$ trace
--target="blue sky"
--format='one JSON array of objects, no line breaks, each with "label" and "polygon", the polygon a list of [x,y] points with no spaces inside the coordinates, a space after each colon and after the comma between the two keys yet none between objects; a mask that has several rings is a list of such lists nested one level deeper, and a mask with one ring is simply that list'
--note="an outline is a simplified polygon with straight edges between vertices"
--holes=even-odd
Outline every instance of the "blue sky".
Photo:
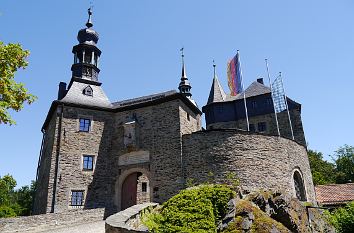
[{"label": "blue sky", "polygon": [[[353,131],[354,107],[353,75],[354,61],[354,2],[349,0],[336,1],[320,0],[283,1],[279,0],[258,1],[224,0],[217,1],[205,0],[181,0],[177,1],[155,0],[136,0],[104,1],[94,1],[94,27],[100,34],[99,47],[102,51],[100,80],[106,93],[112,102],[178,88],[181,66],[179,49],[184,45],[187,75],[192,85],[192,94],[200,107],[206,104],[213,76],[212,59],[216,60],[218,77],[227,91],[226,64],[239,48],[241,54],[242,70],[246,87],[259,77],[266,77],[264,59],[269,58],[270,70],[273,77],[281,70],[288,96],[302,104],[302,116],[306,138],[311,149],[321,151],[327,156],[344,144],[354,145]],[[87,9],[91,1],[76,0],[48,1],[43,0],[29,1],[2,0],[0,6],[0,40],[6,42],[21,43],[23,47],[31,51],[28,68],[17,73],[16,79],[25,83],[28,89],[38,97],[38,101],[20,112],[12,113],[18,125],[10,126],[0,125],[0,176],[10,173],[15,177],[19,186],[29,184],[35,175],[42,136],[40,130],[52,101],[57,97],[57,88],[60,81],[69,82],[71,75],[70,67],[73,61],[72,48],[77,43],[76,36],[79,29],[84,28],[87,18]]]}]

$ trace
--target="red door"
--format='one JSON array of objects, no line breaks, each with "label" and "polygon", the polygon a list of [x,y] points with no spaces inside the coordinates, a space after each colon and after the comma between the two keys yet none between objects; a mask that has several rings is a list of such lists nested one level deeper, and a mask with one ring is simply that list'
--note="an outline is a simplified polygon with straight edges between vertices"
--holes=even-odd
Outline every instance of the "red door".
[{"label": "red door", "polygon": [[130,207],[134,205],[136,205],[137,195],[137,177],[138,179],[137,173],[132,173],[125,179],[122,185],[122,201],[121,205],[122,209],[123,210]]}]

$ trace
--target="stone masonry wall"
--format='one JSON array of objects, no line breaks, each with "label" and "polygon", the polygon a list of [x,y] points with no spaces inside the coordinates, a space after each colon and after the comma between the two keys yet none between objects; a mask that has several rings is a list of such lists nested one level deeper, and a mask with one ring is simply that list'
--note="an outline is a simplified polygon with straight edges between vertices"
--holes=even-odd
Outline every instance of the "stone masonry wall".
[{"label": "stone masonry wall", "polygon": [[[108,169],[110,162],[110,141],[111,141],[113,118],[112,113],[71,107],[64,107],[64,115],[62,123],[62,133],[60,149],[59,170],[59,179],[57,189],[57,197],[56,201],[55,212],[60,212],[77,207],[70,206],[71,196],[71,191],[76,190],[80,190],[84,191],[84,208],[97,208],[110,207],[110,203],[106,203],[110,199],[111,195],[106,184],[113,183]],[[83,155],[89,155],[94,156],[93,163],[93,171],[83,171]],[[91,119],[91,128],[89,132],[79,132],[79,118],[86,118]]]},{"label": "stone masonry wall", "polygon": [[[112,165],[112,175],[116,176],[115,193],[113,197],[118,210],[120,210],[120,189],[125,176],[131,172],[137,172],[148,173],[149,182],[149,186],[151,201],[158,202],[163,202],[179,191],[183,186],[183,179],[181,163],[182,148],[181,135],[181,131],[186,130],[191,133],[197,129],[197,122],[200,121],[200,116],[187,109],[190,120],[187,119],[187,112],[181,113],[184,104],[179,99],[159,104],[118,113],[115,116],[115,131],[112,140],[112,154],[113,158]],[[124,124],[135,120],[136,128],[136,147],[127,149],[124,145],[123,135],[124,137]],[[148,152],[149,156],[148,161],[144,160],[140,161],[134,157],[136,163],[127,165],[125,164],[119,164],[119,157],[126,156],[135,151],[137,152],[141,151]],[[186,123],[180,124],[180,121],[186,121]]]},{"label": "stone masonry wall", "polygon": [[304,181],[308,201],[315,203],[315,196],[313,183],[306,148],[293,141],[275,136],[271,136],[234,130],[206,130],[183,136],[184,168],[186,179],[191,178],[198,182],[203,182],[207,181],[209,172],[213,173],[217,181],[225,181],[226,173],[231,172],[236,174],[240,180],[241,186],[244,190],[250,190],[267,189],[278,190],[295,196],[293,177],[294,170],[297,169],[301,171]]},{"label": "stone masonry wall", "polygon": [[6,233],[19,232],[51,232],[51,231],[59,228],[93,222],[103,220],[104,209],[95,209],[93,210],[73,210],[62,213],[53,213],[30,216],[11,218],[6,218],[0,219],[0,232]]},{"label": "stone masonry wall", "polygon": [[54,176],[56,157],[56,153],[58,125],[59,114],[55,111],[45,131],[45,136],[42,151],[42,155],[39,168],[38,180],[37,181],[37,186],[34,203],[33,214],[43,214],[51,211],[53,185],[54,181]]}]

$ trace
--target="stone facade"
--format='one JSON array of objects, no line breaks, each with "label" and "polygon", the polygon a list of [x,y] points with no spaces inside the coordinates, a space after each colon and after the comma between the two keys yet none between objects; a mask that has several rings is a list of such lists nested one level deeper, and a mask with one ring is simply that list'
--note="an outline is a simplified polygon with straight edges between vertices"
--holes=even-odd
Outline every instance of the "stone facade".
[{"label": "stone facade", "polygon": [[214,174],[212,178],[217,182],[227,182],[227,173],[232,172],[240,179],[240,185],[243,190],[253,191],[261,189],[268,190],[280,191],[291,196],[296,197],[294,182],[294,172],[299,171],[302,176],[306,193],[307,201],[315,203],[315,194],[306,148],[291,140],[274,136],[265,135],[229,129],[223,130],[210,130],[198,132],[183,136],[183,146],[184,158],[183,162],[186,179],[192,179],[196,182],[199,183],[208,181],[210,174]]},{"label": "stone facade", "polygon": [[67,228],[78,225],[83,224],[87,224],[98,221],[102,221],[104,217],[104,208],[98,209],[88,210],[72,210],[61,213],[54,213],[44,214],[32,216],[24,216],[13,218],[0,218],[0,232],[4,233],[25,232],[52,232],[58,229]]}]

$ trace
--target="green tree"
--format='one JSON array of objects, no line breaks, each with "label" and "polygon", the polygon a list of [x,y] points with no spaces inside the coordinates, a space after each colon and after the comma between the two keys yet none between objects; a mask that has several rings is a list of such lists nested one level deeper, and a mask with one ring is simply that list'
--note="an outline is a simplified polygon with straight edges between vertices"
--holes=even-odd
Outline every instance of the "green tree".
[{"label": "green tree", "polygon": [[335,183],[336,179],[336,174],[335,165],[331,163],[324,160],[323,161],[323,156],[321,152],[314,151],[312,150],[308,150],[308,155],[312,174],[314,185],[320,185],[324,184]]},{"label": "green tree", "polygon": [[332,213],[327,212],[327,216],[328,216],[330,221],[334,226],[335,227],[337,232],[342,233],[352,233],[354,228],[354,202],[350,202],[352,203],[349,203],[344,207],[337,209]]},{"label": "green tree", "polygon": [[17,214],[22,216],[26,216],[31,214],[33,200],[35,192],[36,185],[35,181],[32,181],[30,186],[27,185],[22,187],[18,190],[15,191],[15,200],[19,207],[18,211],[17,209]]},{"label": "green tree", "polygon": [[354,147],[352,146],[344,145],[337,150],[333,156],[332,156],[335,161],[337,174],[336,175],[336,183],[343,183],[354,182]]},{"label": "green tree", "polygon": [[22,49],[21,45],[17,44],[10,44],[4,45],[4,43],[0,41],[0,123],[9,124],[14,124],[16,123],[11,117],[8,111],[10,109],[17,111],[20,111],[23,107],[23,105],[26,101],[29,105],[37,98],[28,92],[23,83],[17,83],[14,79],[16,71],[21,68],[24,69],[28,64],[26,59],[29,55],[29,51]]}]

